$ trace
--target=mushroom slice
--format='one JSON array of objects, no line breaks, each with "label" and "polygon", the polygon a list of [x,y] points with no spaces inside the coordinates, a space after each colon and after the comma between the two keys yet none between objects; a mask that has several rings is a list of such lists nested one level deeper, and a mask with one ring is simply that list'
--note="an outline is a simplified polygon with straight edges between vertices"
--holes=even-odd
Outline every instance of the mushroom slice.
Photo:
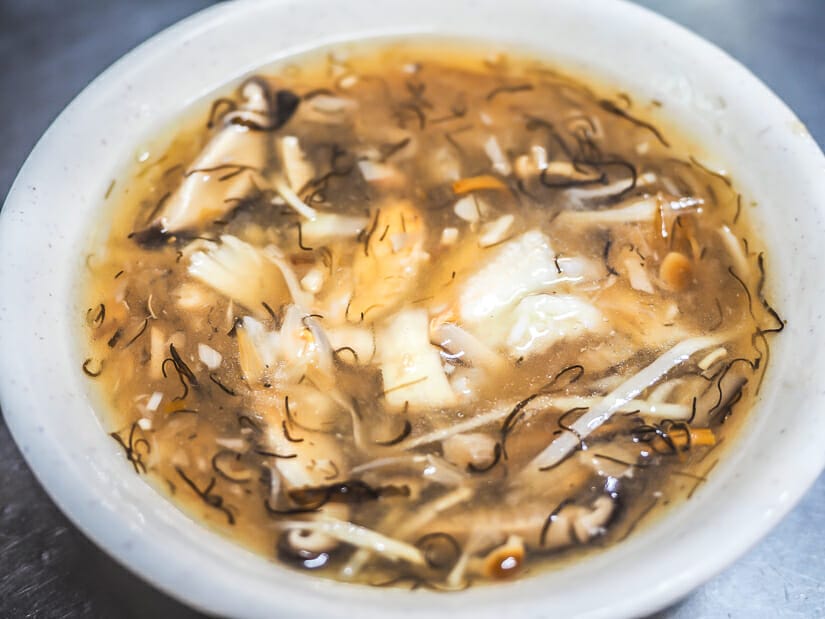
[{"label": "mushroom slice", "polygon": [[295,113],[301,100],[294,92],[284,89],[273,92],[268,81],[258,76],[252,76],[241,85],[241,94],[244,99],[244,104],[224,117],[224,122],[242,125],[256,131],[275,131],[287,123]]},{"label": "mushroom slice", "polygon": [[255,190],[255,178],[266,162],[267,135],[255,130],[252,123],[243,120],[267,118],[272,112],[271,103],[264,81],[248,81],[241,91],[244,101],[239,109],[225,116],[223,126],[212,138],[187,170],[181,183],[163,204],[161,209],[137,235],[138,240],[146,240],[169,234],[191,231],[203,226],[232,210]]},{"label": "mushroom slice", "polygon": [[601,496],[596,499],[590,507],[575,505],[567,505],[544,521],[540,532],[539,547],[546,549],[556,549],[575,544],[585,544],[604,533],[609,522],[615,511],[616,503],[607,496]]},{"label": "mushroom slice", "polygon": [[277,545],[278,558],[287,563],[294,563],[306,569],[320,569],[330,561],[330,555],[339,545],[339,541],[321,532],[295,528],[286,530],[280,535]]},{"label": "mushroom slice", "polygon": [[216,134],[192,164],[181,183],[165,203],[159,213],[153,218],[143,236],[149,236],[149,231],[169,234],[193,230],[223,216],[254,191],[255,186],[253,178],[263,165],[265,158],[265,148],[264,137],[238,125],[229,125]]},{"label": "mushroom slice", "polygon": [[526,509],[522,506],[490,508],[475,510],[465,518],[455,518],[446,513],[423,528],[421,534],[437,531],[460,537],[472,530],[486,537],[501,536],[517,536],[527,547],[542,550],[556,550],[576,544],[586,544],[604,533],[616,508],[616,503],[606,495],[597,498],[588,506],[563,502],[555,510],[552,502],[544,506],[537,502]]},{"label": "mushroom slice", "polygon": [[518,536],[512,535],[508,537],[505,543],[495,548],[486,555],[483,559],[481,573],[487,578],[499,580],[510,578],[518,574],[524,562],[526,552],[523,540]]}]

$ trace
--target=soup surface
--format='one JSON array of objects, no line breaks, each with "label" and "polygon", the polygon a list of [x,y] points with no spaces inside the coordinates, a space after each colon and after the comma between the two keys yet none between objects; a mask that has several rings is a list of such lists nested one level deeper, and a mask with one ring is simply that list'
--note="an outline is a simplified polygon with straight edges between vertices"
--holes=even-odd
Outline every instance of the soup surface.
[{"label": "soup surface", "polygon": [[532,59],[428,43],[321,52],[264,70],[194,108],[156,140],[106,193],[113,220],[89,257],[84,293],[89,352],[82,369],[101,387],[112,432],[129,462],[186,512],[243,544],[293,567],[348,581],[451,590],[528,573],[554,561],[624,540],[655,509],[692,496],[718,461],[722,446],[752,403],[769,358],[767,335],[782,329],[782,321],[763,297],[763,258],[746,239],[748,204],[725,174],[708,168],[682,140],[647,119],[662,105],[582,83]]}]

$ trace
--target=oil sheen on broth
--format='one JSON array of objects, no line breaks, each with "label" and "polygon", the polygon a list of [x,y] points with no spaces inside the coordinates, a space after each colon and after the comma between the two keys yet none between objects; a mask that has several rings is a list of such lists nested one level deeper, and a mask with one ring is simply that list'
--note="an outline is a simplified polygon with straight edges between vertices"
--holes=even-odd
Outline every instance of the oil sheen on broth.
[{"label": "oil sheen on broth", "polygon": [[111,224],[89,258],[84,294],[90,350],[82,369],[100,385],[113,435],[133,467],[189,514],[237,541],[293,567],[340,580],[448,590],[525,574],[553,562],[623,540],[656,507],[683,500],[699,488],[755,396],[768,360],[768,336],[784,325],[762,295],[764,268],[745,220],[748,207],[729,178],[703,165],[674,133],[646,120],[660,104],[584,84],[531,59],[437,46],[431,42],[318,53],[263,71],[193,109],[110,188]]}]

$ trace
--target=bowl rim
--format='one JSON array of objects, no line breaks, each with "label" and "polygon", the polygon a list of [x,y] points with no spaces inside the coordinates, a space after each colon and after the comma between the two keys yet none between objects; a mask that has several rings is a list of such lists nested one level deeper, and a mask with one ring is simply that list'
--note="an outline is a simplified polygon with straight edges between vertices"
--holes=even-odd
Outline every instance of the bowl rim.
[{"label": "bowl rim", "polygon": [[[101,472],[88,462],[69,462],[70,455],[43,429],[48,413],[27,410],[31,401],[39,396],[19,386],[31,384],[25,373],[38,365],[36,361],[18,359],[8,342],[19,343],[22,336],[11,331],[20,327],[23,314],[7,305],[10,299],[27,299],[26,280],[4,265],[0,267],[0,289],[12,292],[0,305],[0,400],[9,429],[32,470],[55,502],[84,533],[118,561],[170,595],[203,610],[238,615],[260,616],[277,607],[295,616],[316,616],[316,609],[331,615],[342,613],[336,604],[356,597],[365,616],[385,614],[389,609],[370,607],[380,600],[399,600],[398,592],[376,592],[323,581],[292,591],[298,602],[325,595],[313,612],[277,601],[277,586],[261,592],[259,583],[242,583],[213,566],[208,588],[195,577],[203,573],[192,571],[204,557],[202,549],[170,544],[164,539],[146,540],[139,512],[121,512],[122,521],[95,517],[101,505],[108,514],[110,497],[100,496],[100,489],[88,489],[80,470]],[[124,75],[135,75],[155,63],[183,37],[195,44],[210,33],[247,18],[262,7],[285,7],[287,0],[266,1],[230,3],[210,7],[164,30],[117,61],[78,95],[52,124],[34,148],[10,190],[0,217],[0,247],[15,247],[20,253],[26,250],[16,238],[30,202],[37,173],[55,166],[49,153],[66,134],[68,122],[83,115],[85,109],[121,83]],[[685,566],[686,552],[674,554],[676,564],[683,568],[682,574],[671,574],[664,584],[643,591],[632,599],[601,601],[585,604],[578,616],[589,617],[636,615],[656,610],[677,599],[730,564],[766,534],[799,500],[825,465],[825,455],[795,463],[797,480],[780,495],[763,498],[774,507],[727,539],[704,536],[705,544],[715,543],[718,556],[702,565]],[[758,102],[767,113],[786,119],[795,118],[788,108],[742,65],[711,44],[657,14],[623,0],[612,7],[633,22],[663,29],[678,44],[736,74],[758,97]],[[491,606],[483,612],[459,608],[451,601],[445,605],[443,596],[420,595],[417,607],[391,609],[406,616],[431,613],[433,608],[448,608],[457,614],[486,616],[517,605],[497,606],[492,586],[473,598]],[[825,159],[812,139],[798,143],[793,155],[805,161],[806,169],[825,171]],[[531,606],[525,606],[528,616],[542,616],[535,594]],[[245,552],[218,543],[218,552],[241,555]],[[47,453],[32,447],[45,441],[55,447]],[[180,516],[163,512],[160,517],[180,523]],[[825,404],[825,396],[811,396],[810,403]],[[136,538],[148,546],[139,552],[134,546]],[[581,4],[603,8],[598,0],[589,0]],[[250,595],[255,604],[248,608],[242,594]],[[66,404],[78,410],[83,399]],[[217,585],[215,576],[227,577],[227,582]],[[152,560],[153,552],[164,561]],[[570,7],[570,0],[558,4]],[[825,186],[819,194],[825,199]],[[268,601],[274,606],[259,606]],[[322,5],[328,0],[315,0]]]}]

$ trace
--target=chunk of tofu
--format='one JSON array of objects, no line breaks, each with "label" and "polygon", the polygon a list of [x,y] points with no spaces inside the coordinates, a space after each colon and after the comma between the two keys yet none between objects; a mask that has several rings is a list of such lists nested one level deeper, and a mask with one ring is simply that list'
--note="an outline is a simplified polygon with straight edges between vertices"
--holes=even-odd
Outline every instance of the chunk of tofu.
[{"label": "chunk of tofu", "polygon": [[334,350],[340,351],[337,356],[346,363],[369,364],[375,355],[375,339],[372,330],[354,325],[329,326],[326,331],[330,344]]},{"label": "chunk of tofu", "polygon": [[562,295],[540,294],[523,298],[508,316],[509,327],[503,343],[511,357],[527,357],[544,352],[559,341],[580,336],[586,333],[605,333],[608,324],[601,312],[593,305],[574,295]]},{"label": "chunk of tofu", "polygon": [[429,342],[429,322],[426,310],[408,309],[400,312],[386,321],[377,332],[376,339],[384,385],[384,396],[389,409],[399,411],[406,408],[411,412],[420,411],[455,405],[456,399],[442,367],[441,358],[437,348]]},{"label": "chunk of tofu", "polygon": [[479,327],[496,319],[528,295],[548,291],[560,278],[554,262],[555,254],[546,235],[536,230],[531,230],[490,250],[490,257],[481,268],[464,281],[458,301],[458,312],[461,322],[470,327]]}]

